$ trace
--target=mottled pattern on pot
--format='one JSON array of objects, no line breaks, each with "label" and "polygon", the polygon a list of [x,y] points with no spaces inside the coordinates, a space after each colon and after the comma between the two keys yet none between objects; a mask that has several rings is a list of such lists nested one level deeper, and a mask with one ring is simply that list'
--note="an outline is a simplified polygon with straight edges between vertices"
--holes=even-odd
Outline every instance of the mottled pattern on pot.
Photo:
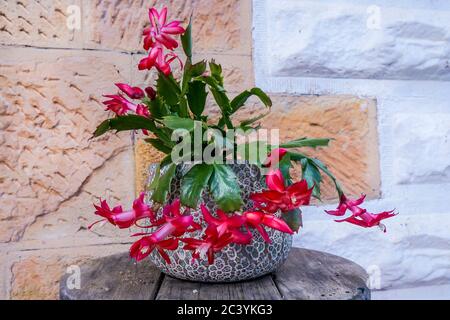
[{"label": "mottled pattern on pot", "polygon": [[[211,282],[228,282],[253,279],[274,271],[286,260],[292,245],[292,236],[272,229],[265,228],[273,243],[265,243],[260,234],[255,230],[251,229],[253,236],[252,243],[248,245],[231,244],[215,254],[214,264],[209,265],[206,259],[192,260],[192,252],[184,250],[182,242],[175,251],[166,251],[172,261],[170,265],[165,262],[156,250],[149,255],[149,259],[163,272],[176,278],[196,281]],[[252,208],[252,201],[248,199],[251,193],[258,192],[263,189],[261,173],[257,166],[245,164],[231,164],[230,166],[237,176],[244,202],[244,210]],[[191,166],[187,165],[178,165],[175,176],[172,182],[169,200],[172,201],[179,197],[182,172],[187,172]],[[205,204],[213,214],[217,207],[208,190],[205,190],[202,195],[201,202]],[[194,220],[206,228],[200,210],[191,210]],[[154,176],[156,165],[151,165],[149,169],[149,183]],[[203,231],[197,231],[189,234],[190,237],[200,238]],[[148,192],[146,197],[148,202],[152,194]],[[159,217],[162,212],[158,212]]]}]

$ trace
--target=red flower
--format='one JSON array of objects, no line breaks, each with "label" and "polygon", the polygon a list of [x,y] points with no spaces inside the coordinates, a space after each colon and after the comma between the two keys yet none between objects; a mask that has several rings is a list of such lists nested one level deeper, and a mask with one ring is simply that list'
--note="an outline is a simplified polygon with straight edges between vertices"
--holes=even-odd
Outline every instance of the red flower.
[{"label": "red flower", "polygon": [[[146,105],[140,104],[135,104],[129,101],[121,95],[119,94],[117,95],[105,95],[103,96],[110,99],[103,102],[104,105],[106,105],[106,110],[114,111],[118,116],[122,116],[132,112],[138,115],[146,117],[150,117],[150,113]],[[131,87],[125,84],[116,84],[121,90],[125,92],[128,96],[137,98],[144,95],[143,91],[137,87]],[[148,131],[144,129],[141,131],[146,135],[148,135]]]},{"label": "red flower", "polygon": [[109,110],[114,112],[115,113],[120,116],[124,115],[131,111],[135,112],[137,107],[137,105],[129,101],[119,94],[120,95],[104,95],[104,97],[109,98],[111,100],[107,100],[102,103],[106,106],[105,110]]},{"label": "red flower", "polygon": [[325,212],[331,215],[338,216],[343,216],[348,209],[352,212],[351,216],[340,220],[336,220],[336,222],[348,222],[365,228],[369,227],[378,226],[386,233],[386,229],[384,225],[380,223],[381,220],[389,218],[395,216],[394,210],[382,212],[377,214],[368,213],[366,209],[359,207],[365,200],[365,195],[362,195],[359,199],[353,200],[348,199],[345,195],[342,195],[340,201],[338,208],[335,210],[325,210]]},{"label": "red flower", "polygon": [[185,32],[184,28],[180,26],[181,22],[179,21],[173,21],[166,24],[167,16],[167,9],[165,6],[160,13],[154,8],[149,9],[149,18],[151,23],[150,27],[144,29],[143,34],[145,36],[144,41],[144,49],[148,50],[152,47],[157,43],[164,45],[167,49],[172,50],[178,47],[178,42],[169,35],[176,35],[181,34]]},{"label": "red flower", "polygon": [[201,209],[203,216],[208,225],[216,226],[219,237],[230,231],[234,229],[240,228],[245,222],[245,218],[240,215],[236,215],[228,216],[226,213],[219,209],[216,211],[218,218],[213,217],[207,208],[207,207],[202,204]]},{"label": "red flower", "polygon": [[[174,250],[178,248],[178,239],[172,238],[164,240],[158,242],[154,242],[150,236],[145,236],[133,244],[130,249],[130,257],[134,258],[136,261],[140,261],[146,257],[156,248],[165,261],[169,264],[171,263],[170,258],[164,250]],[[142,235],[141,233],[136,235]]]},{"label": "red flower", "polygon": [[158,241],[165,239],[169,235],[173,236],[178,237],[182,235],[187,232],[190,232],[201,229],[200,225],[194,222],[193,218],[190,214],[189,209],[185,210],[184,214],[181,214],[180,209],[181,205],[179,199],[175,199],[171,204],[167,204],[163,209],[163,217],[154,223],[151,227],[158,226],[162,226],[155,232],[151,235]]},{"label": "red flower", "polygon": [[121,228],[129,228],[140,220],[146,218],[150,218],[152,221],[155,218],[153,210],[144,203],[144,198],[145,194],[141,193],[139,197],[133,203],[133,208],[127,211],[123,211],[122,206],[117,206],[112,209],[112,211],[105,200],[101,201],[100,206],[94,205],[96,210],[95,214],[100,216],[104,218],[95,222],[88,227],[90,229],[94,225],[102,221],[108,220],[112,224]]},{"label": "red flower", "polygon": [[345,195],[341,195],[340,202],[337,209],[335,210],[325,210],[325,212],[331,215],[338,216],[343,216],[347,210],[347,209],[351,210],[353,214],[357,215],[361,213],[364,209],[360,208],[359,205],[360,205],[364,202],[366,195],[363,194],[359,199],[352,200],[348,199]]},{"label": "red flower", "polygon": [[145,105],[141,104],[139,104],[136,106],[136,110],[135,113],[138,115],[140,115],[145,117],[149,117],[150,115],[150,113],[148,109]]},{"label": "red flower", "polygon": [[279,210],[286,212],[295,209],[302,205],[307,205],[309,204],[313,188],[308,189],[306,179],[286,187],[284,181],[281,171],[278,169],[270,171],[266,178],[266,183],[269,189],[258,193],[253,194],[249,197],[255,202],[255,206],[262,210],[270,213],[274,213]]},{"label": "red flower", "polygon": [[155,67],[161,72],[168,76],[171,72],[170,63],[177,58],[182,68],[182,63],[178,56],[172,51],[164,55],[164,47],[170,50],[175,49],[178,45],[177,41],[170,36],[184,33],[185,29],[180,26],[181,21],[174,21],[166,24],[167,16],[167,9],[165,6],[160,13],[154,8],[149,9],[149,17],[151,24],[151,26],[143,30],[144,40],[144,49],[149,51],[148,56],[140,61],[138,68],[141,70],[149,70],[153,67]]},{"label": "red flower", "polygon": [[139,233],[132,236],[145,236],[133,244],[130,250],[130,256],[139,261],[147,256],[156,248],[163,258],[170,264],[170,259],[162,249],[175,250],[178,246],[178,238],[188,232],[192,232],[201,228],[198,224],[193,221],[193,217],[186,211],[187,215],[182,215],[180,211],[180,200],[178,199],[171,204],[166,205],[163,209],[163,217],[146,228],[160,226],[156,231],[149,235],[145,233]]},{"label": "red flower", "polygon": [[233,237],[232,233],[227,233],[221,236],[218,235],[217,227],[212,226],[208,226],[205,232],[203,239],[201,240],[190,238],[180,239],[187,244],[183,248],[186,250],[193,250],[192,256],[193,260],[196,259],[202,258],[206,255],[208,259],[209,264],[214,264],[214,257],[215,253],[221,250],[228,245],[233,242]]},{"label": "red flower", "polygon": [[156,45],[150,49],[148,57],[142,59],[139,64],[138,67],[139,70],[145,70],[145,69],[149,70],[153,67],[156,67],[160,71],[166,75],[168,75],[171,73],[171,69],[170,64],[173,60],[177,59],[179,62],[182,69],[183,65],[178,56],[174,52],[170,52],[164,55],[162,46]]},{"label": "red flower", "polygon": [[254,228],[261,234],[263,238],[267,243],[272,243],[268,235],[263,226],[266,226],[285,233],[293,234],[293,232],[289,226],[282,219],[278,218],[273,215],[264,213],[259,211],[248,211],[243,214],[246,219],[246,224]]},{"label": "red flower", "polygon": [[130,98],[133,99],[142,99],[144,96],[144,91],[138,87],[131,87],[130,85],[121,83],[116,83],[115,85]]}]

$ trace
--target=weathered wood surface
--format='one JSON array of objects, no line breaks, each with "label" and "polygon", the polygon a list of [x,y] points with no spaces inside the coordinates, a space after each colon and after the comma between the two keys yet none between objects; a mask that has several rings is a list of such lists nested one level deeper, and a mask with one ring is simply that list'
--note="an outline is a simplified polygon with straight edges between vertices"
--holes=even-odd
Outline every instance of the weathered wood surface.
[{"label": "weathered wood surface", "polygon": [[182,281],[166,276],[156,297],[157,300],[280,300],[281,296],[275,285],[271,276],[266,276],[255,280],[232,283],[215,284],[186,281]]},{"label": "weathered wood surface", "polygon": [[73,274],[67,274],[62,277],[60,284],[60,299],[67,300],[98,300],[102,299],[121,300],[148,300],[155,299],[160,282],[164,277],[154,266],[149,263],[135,263],[126,252],[125,254],[118,254],[90,261],[80,267],[80,289],[74,288],[73,283],[70,278]]},{"label": "weathered wood surface", "polygon": [[299,249],[291,251],[287,261],[277,272],[274,276],[274,279],[280,292],[284,299],[321,300],[333,299],[344,300],[366,300],[370,299],[370,290],[367,288],[366,283],[368,276],[364,269],[358,265],[344,258],[330,254],[312,250]]},{"label": "weathered wood surface", "polygon": [[328,299],[347,300],[352,299],[365,300],[370,299],[370,290],[366,287],[367,274],[360,266],[346,259],[326,253],[304,249],[294,248],[291,252],[287,261],[276,273],[255,280],[235,283],[211,284],[178,280],[162,274],[149,263],[143,262],[136,264],[125,254],[121,254],[90,261],[81,267],[81,288],[70,289],[70,275],[63,276],[60,285],[60,298],[68,300],[89,300],[94,299],[177,300],[181,299],[198,300],[261,300],[304,299],[323,300]]}]

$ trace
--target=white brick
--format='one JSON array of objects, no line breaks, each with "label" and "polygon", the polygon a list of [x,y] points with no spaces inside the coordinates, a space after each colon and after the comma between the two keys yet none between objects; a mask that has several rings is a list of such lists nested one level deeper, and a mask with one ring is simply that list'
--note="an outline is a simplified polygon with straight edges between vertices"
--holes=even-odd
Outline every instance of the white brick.
[{"label": "white brick", "polygon": [[435,183],[450,182],[450,113],[412,114],[399,114],[395,116],[394,133],[394,173],[397,183]]},{"label": "white brick", "polygon": [[[448,59],[450,55],[450,24],[450,9],[448,5],[437,6],[432,10],[416,8],[412,5],[406,6],[393,6],[387,1],[375,1],[365,4],[355,0],[339,1],[312,1],[266,0],[266,21],[270,21],[267,28],[266,57],[270,76],[380,79],[450,80],[450,69]],[[425,1],[432,7],[432,1]]]}]

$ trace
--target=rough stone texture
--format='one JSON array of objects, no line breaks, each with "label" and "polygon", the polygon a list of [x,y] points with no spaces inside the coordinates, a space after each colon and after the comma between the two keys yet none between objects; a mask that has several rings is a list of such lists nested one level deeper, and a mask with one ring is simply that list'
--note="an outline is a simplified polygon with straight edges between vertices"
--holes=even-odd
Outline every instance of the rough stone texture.
[{"label": "rough stone texture", "polygon": [[187,23],[192,10],[194,10],[193,33],[196,52],[223,52],[244,53],[248,54],[251,49],[250,15],[251,0],[231,0],[222,1],[216,0],[165,0],[161,1],[129,0],[124,1],[110,0],[104,1],[96,0],[94,1],[84,1],[84,16],[89,27],[85,35],[87,47],[99,48],[103,49],[107,48],[131,51],[141,50],[142,44],[141,30],[148,25],[148,16],[143,12],[155,4],[157,8],[162,8],[165,4],[169,9],[169,19],[178,19]]},{"label": "rough stone texture", "polygon": [[137,51],[142,49],[142,29],[149,23],[148,16],[145,11],[156,1],[132,0],[119,1],[113,0],[109,0],[103,1],[99,0],[89,1],[83,1],[83,16],[87,26],[85,33],[85,46],[91,48],[120,50]]},{"label": "rough stone texture", "polygon": [[107,241],[111,242],[126,241],[130,234],[128,230],[121,230],[109,224],[96,228],[91,231],[87,230],[88,225],[101,218],[94,215],[93,203],[99,204],[99,198],[104,199],[112,206],[122,204],[125,210],[130,208],[134,199],[134,194],[132,186],[134,178],[134,160],[131,146],[108,160],[109,161],[94,171],[92,175],[80,186],[77,196],[64,201],[55,212],[37,218],[35,222],[27,228],[22,238],[23,241],[34,242],[38,245],[60,246],[72,240],[72,243]]},{"label": "rough stone texture", "polygon": [[394,133],[395,138],[394,151],[395,155],[394,170],[397,182],[402,184],[425,183],[441,183],[450,182],[450,113],[412,114],[403,113],[395,116]]},{"label": "rough stone texture", "polygon": [[111,91],[113,82],[129,78],[130,57],[121,54],[59,51],[3,48],[0,53],[2,60],[0,67],[1,107],[2,122],[0,164],[1,168],[2,209],[0,219],[0,241],[5,242],[19,240],[26,226],[30,225],[38,217],[58,210],[62,204],[79,195],[81,187],[93,173],[111,158],[124,151],[131,139],[124,133],[120,137],[112,135],[95,141],[88,140],[96,126],[106,115],[99,101],[102,93]]},{"label": "rough stone texture", "polygon": [[0,300],[4,300],[8,299],[9,295],[11,278],[11,260],[8,255],[6,248],[2,247],[0,247],[0,274],[2,275],[0,278]]},{"label": "rough stone texture", "polygon": [[69,6],[76,6],[80,9],[82,0],[65,0],[47,1],[27,0],[15,1],[1,0],[0,19],[0,43],[4,44],[21,45],[33,45],[41,47],[76,47],[81,45],[82,37],[81,29],[69,28],[73,24],[67,23],[70,13],[68,10]]},{"label": "rough stone texture", "polygon": [[[35,252],[31,255],[27,254],[22,255],[13,263],[12,270],[13,277],[12,280],[10,298],[15,300],[44,299],[59,299],[59,285],[61,276],[66,272],[69,266],[79,266],[82,262],[95,257],[105,256],[126,251],[126,246],[115,246],[101,246],[94,248],[87,247],[81,248],[76,251],[72,250],[52,250]],[[84,280],[81,274],[81,283]]]},{"label": "rough stone texture", "polygon": [[[280,143],[303,137],[321,138],[325,137],[333,139],[328,147],[315,150],[309,149],[302,149],[306,154],[317,157],[327,164],[349,194],[358,195],[362,192],[366,193],[369,197],[378,197],[380,183],[377,145],[376,122],[376,108],[375,101],[347,96],[297,96],[271,95],[273,102],[271,113],[260,121],[263,128],[279,129]],[[263,105],[259,104],[255,106],[251,106],[238,114],[236,120],[257,115],[265,111]],[[333,184],[326,178],[326,183],[323,187],[323,200],[336,198],[336,193]]]},{"label": "rough stone texture", "polygon": [[136,194],[138,194],[144,190],[148,177],[148,168],[151,163],[159,162],[163,159],[165,155],[154,148],[149,144],[144,141],[139,139],[136,143],[135,148],[135,186]]},{"label": "rough stone texture", "polygon": [[450,27],[448,23],[450,16],[450,7],[446,4],[432,6],[422,9],[416,9],[410,5],[393,5],[388,1],[379,1],[375,3],[363,4],[358,1],[346,1],[338,4],[331,1],[317,2],[313,1],[267,0],[266,21],[274,21],[270,26],[270,35],[267,39],[267,62],[271,76],[380,79],[397,79],[450,80],[449,66],[450,44]]},{"label": "rough stone texture", "polygon": [[67,267],[74,264],[79,264],[83,259],[69,259],[60,256],[49,258],[42,258],[34,256],[14,264],[12,270],[14,277],[13,282],[13,286],[10,298],[15,300],[46,299],[58,299],[58,279],[64,272]]},{"label": "rough stone texture", "polygon": [[[2,0],[3,5],[0,11],[0,43],[7,44],[35,45],[40,47],[83,48],[92,48],[104,50],[122,50],[134,52],[142,50],[142,41],[141,30],[149,24],[147,10],[154,5],[159,8],[167,5],[169,9],[169,19],[179,19],[187,23],[193,9],[195,18],[193,25],[196,52],[224,52],[238,54],[249,54],[251,50],[251,0],[149,0],[59,0],[55,1],[45,0],[24,0],[17,3],[12,1]],[[75,16],[71,10],[73,5],[80,9],[80,29],[69,28]]]}]

